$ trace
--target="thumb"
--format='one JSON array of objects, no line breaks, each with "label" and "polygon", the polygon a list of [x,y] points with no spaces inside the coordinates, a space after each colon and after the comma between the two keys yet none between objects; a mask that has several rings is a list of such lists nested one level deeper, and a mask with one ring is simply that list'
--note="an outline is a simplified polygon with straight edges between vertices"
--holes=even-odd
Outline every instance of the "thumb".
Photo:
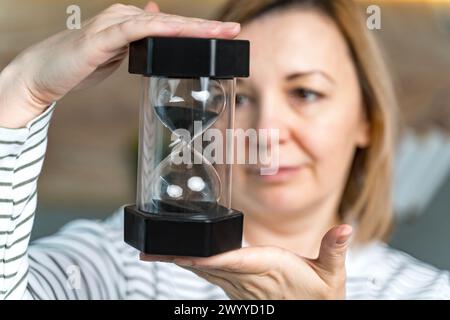
[{"label": "thumb", "polygon": [[151,13],[156,13],[160,12],[159,6],[154,2],[150,1],[151,2],[148,2],[144,8],[144,11]]},{"label": "thumb", "polygon": [[347,250],[351,234],[352,234],[352,227],[346,224],[334,227],[328,231],[325,235],[322,240],[321,245],[319,256],[317,261],[321,269],[325,271],[326,275],[336,275],[344,269],[345,265],[346,252]]}]

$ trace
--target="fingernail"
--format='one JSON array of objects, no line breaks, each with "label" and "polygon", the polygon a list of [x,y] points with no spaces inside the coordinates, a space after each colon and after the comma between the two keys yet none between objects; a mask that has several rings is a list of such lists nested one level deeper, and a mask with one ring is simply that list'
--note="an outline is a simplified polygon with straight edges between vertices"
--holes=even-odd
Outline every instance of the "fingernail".
[{"label": "fingernail", "polygon": [[353,230],[352,231],[352,227],[349,225],[342,225],[339,227],[340,231],[339,229],[340,236],[337,238],[336,243],[338,245],[342,245],[346,243],[349,240]]},{"label": "fingernail", "polygon": [[226,23],[222,23],[224,24],[222,25],[224,29],[229,30],[234,30],[239,28],[240,26],[240,24],[239,23],[231,22],[224,22]]},{"label": "fingernail", "polygon": [[338,245],[342,245],[346,243],[348,241],[349,237],[348,235],[343,235],[345,236],[341,236],[337,238],[336,243]]},{"label": "fingernail", "polygon": [[194,264],[192,260],[184,259],[175,259],[173,262],[178,265],[183,266],[193,266]]}]

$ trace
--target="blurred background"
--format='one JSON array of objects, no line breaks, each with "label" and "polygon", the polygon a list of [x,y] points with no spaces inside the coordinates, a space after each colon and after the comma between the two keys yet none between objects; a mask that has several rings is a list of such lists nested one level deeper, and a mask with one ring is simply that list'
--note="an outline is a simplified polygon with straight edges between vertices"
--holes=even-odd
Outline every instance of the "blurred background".
[{"label": "blurred background", "polygon": [[[395,205],[397,225],[390,244],[440,268],[450,269],[450,1],[374,1],[359,1],[364,10],[370,3],[381,6],[382,29],[373,31],[384,46],[387,59],[393,74],[401,106],[402,134],[398,145],[395,178]],[[135,151],[138,123],[138,106],[140,94],[140,78],[127,74],[126,61],[117,72],[95,88],[69,94],[59,103],[51,125],[47,157],[39,183],[39,203],[33,238],[53,233],[65,222],[81,217],[104,218],[121,205],[134,202],[135,188]],[[89,1],[85,0],[0,0],[0,70],[25,48],[65,28],[67,19],[66,8],[73,3],[80,6],[83,20],[99,12],[116,1],[104,0]],[[163,12],[211,19],[223,0],[157,0]],[[124,1],[120,2],[143,7],[146,1]]]}]

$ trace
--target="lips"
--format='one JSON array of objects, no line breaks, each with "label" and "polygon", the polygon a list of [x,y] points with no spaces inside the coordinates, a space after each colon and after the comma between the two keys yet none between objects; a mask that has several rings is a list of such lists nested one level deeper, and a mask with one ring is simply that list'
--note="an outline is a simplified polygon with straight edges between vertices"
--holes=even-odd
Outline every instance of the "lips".
[{"label": "lips", "polygon": [[292,179],[306,166],[300,165],[286,165],[284,166],[280,166],[277,171],[273,169],[274,174],[270,174],[269,168],[266,168],[266,175],[261,173],[265,171],[261,171],[263,167],[253,166],[247,169],[247,173],[265,182],[284,182]]}]

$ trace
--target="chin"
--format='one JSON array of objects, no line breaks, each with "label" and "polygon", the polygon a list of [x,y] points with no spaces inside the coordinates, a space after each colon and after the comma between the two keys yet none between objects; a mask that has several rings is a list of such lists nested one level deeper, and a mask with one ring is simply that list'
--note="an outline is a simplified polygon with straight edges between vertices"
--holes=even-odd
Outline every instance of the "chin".
[{"label": "chin", "polygon": [[301,188],[296,188],[293,186],[272,186],[271,188],[263,187],[256,187],[244,189],[240,188],[235,191],[235,196],[233,201],[237,206],[237,208],[241,209],[245,212],[246,211],[266,213],[268,212],[277,214],[288,213],[296,213],[298,214],[302,207],[305,207],[307,198],[302,196]]},{"label": "chin", "polygon": [[318,187],[312,179],[310,170],[297,170],[294,172],[282,172],[274,176],[264,176],[248,174],[241,172],[235,172],[233,176],[233,202],[238,209],[255,212],[284,212],[288,213],[301,211],[301,208],[306,208],[308,205],[319,193]]}]

